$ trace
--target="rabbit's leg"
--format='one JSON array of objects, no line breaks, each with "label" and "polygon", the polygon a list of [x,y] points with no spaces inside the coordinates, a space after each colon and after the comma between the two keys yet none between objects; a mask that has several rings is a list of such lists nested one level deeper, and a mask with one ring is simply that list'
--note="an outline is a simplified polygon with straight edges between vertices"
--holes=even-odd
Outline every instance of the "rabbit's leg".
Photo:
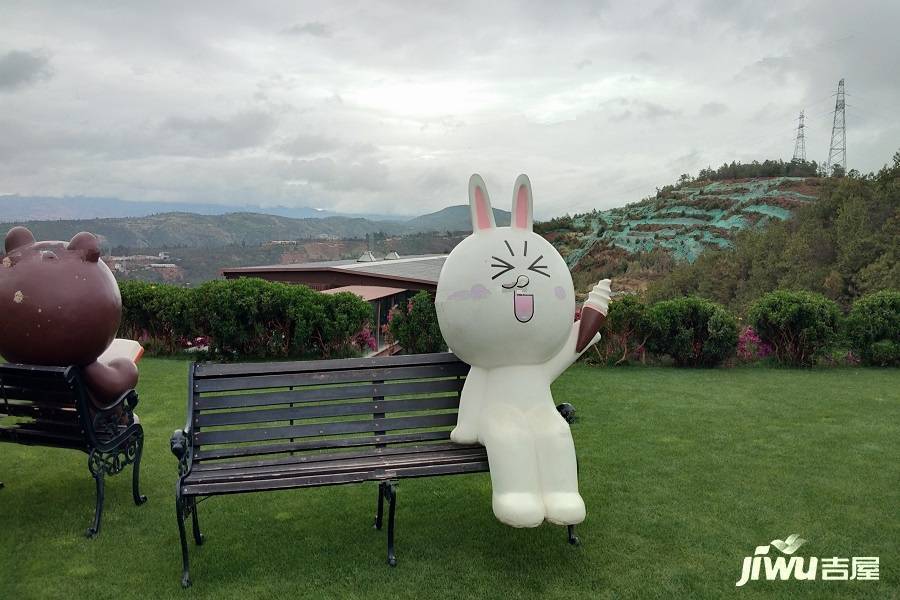
[{"label": "rabbit's leg", "polygon": [[528,415],[534,434],[541,487],[547,520],[560,525],[570,525],[579,523],[584,520],[586,512],[584,503],[578,491],[577,464],[574,444],[569,426],[560,414],[555,409],[551,400],[546,405]]},{"label": "rabbit's leg", "polygon": [[516,527],[536,527],[544,521],[544,505],[541,494],[533,436],[523,414],[514,408],[506,406],[502,408],[496,407],[487,408],[482,415],[482,438],[488,453],[493,492],[492,503],[494,514],[501,522]]},{"label": "rabbit's leg", "polygon": [[481,412],[486,399],[487,371],[483,368],[472,366],[466,378],[460,397],[460,404],[457,419],[457,425],[451,432],[450,437],[453,442],[461,444],[473,444],[479,442],[479,421]]}]

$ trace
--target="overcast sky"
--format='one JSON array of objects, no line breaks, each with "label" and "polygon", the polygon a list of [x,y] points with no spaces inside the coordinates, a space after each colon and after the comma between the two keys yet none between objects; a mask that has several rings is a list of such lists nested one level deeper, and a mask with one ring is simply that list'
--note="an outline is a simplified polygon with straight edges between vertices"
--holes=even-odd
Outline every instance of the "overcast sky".
[{"label": "overcast sky", "polygon": [[523,171],[532,177],[537,217],[616,206],[639,199],[686,172],[732,160],[791,158],[798,111],[807,110],[807,158],[822,161],[827,157],[836,82],[846,77],[848,166],[864,171],[880,168],[900,147],[900,34],[900,2],[761,1],[593,2],[418,2],[254,2],[232,7],[224,2],[4,1],[0,2],[0,194],[116,196],[123,199],[311,206],[349,212],[419,214],[466,201],[467,179],[473,171],[484,175],[496,207],[508,208],[514,177]]}]

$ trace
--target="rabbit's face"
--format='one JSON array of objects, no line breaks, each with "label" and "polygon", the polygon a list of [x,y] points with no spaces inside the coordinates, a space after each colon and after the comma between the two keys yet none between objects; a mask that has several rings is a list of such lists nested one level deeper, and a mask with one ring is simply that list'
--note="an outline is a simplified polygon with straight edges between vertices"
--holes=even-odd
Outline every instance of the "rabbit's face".
[{"label": "rabbit's face", "polygon": [[520,175],[515,184],[511,227],[495,227],[489,199],[482,179],[475,174],[470,181],[470,204],[472,211],[474,233],[455,247],[444,264],[438,283],[436,298],[437,314],[442,333],[452,350],[469,364],[486,367],[544,363],[560,351],[570,334],[575,308],[573,283],[566,264],[552,245],[532,231],[531,189],[527,177]]}]

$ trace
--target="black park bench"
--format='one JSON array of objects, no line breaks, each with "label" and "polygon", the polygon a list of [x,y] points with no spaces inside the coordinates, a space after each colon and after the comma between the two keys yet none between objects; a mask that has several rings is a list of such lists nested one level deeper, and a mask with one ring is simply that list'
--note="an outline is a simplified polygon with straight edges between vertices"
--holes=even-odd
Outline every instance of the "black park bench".
[{"label": "black park bench", "polygon": [[[449,433],[456,424],[459,398],[469,366],[450,353],[433,354],[299,362],[224,364],[195,363],[190,369],[187,425],[172,436],[171,447],[179,462],[180,475],[176,488],[176,507],[183,560],[182,585],[190,586],[186,520],[191,516],[194,542],[202,545],[197,509],[200,500],[217,495],[368,482],[378,482],[375,528],[381,530],[385,499],[388,503],[387,562],[395,566],[394,525],[398,479],[484,472],[489,470],[487,454],[483,446],[451,443]],[[577,543],[573,528],[569,527],[569,542]]]},{"label": "black park bench", "polygon": [[96,503],[93,523],[86,533],[90,538],[99,535],[104,502],[104,477],[120,473],[128,464],[133,464],[132,492],[135,504],[142,505],[147,499],[139,493],[139,470],[143,446],[143,429],[133,410],[139,400],[135,390],[130,390],[108,406],[96,406],[89,395],[78,367],[56,367],[15,364],[1,364],[0,369],[0,441],[39,446],[75,449],[86,452],[88,456],[87,466],[96,483]]},{"label": "black park bench", "polygon": [[371,481],[379,483],[375,529],[382,528],[384,501],[388,503],[387,544],[388,563],[395,566],[394,523],[398,480],[405,478],[483,472],[488,471],[487,454],[481,445],[458,445],[449,441],[449,432],[456,425],[459,397],[469,366],[448,353],[437,354],[298,362],[229,364],[193,364],[190,374],[190,392],[187,426],[172,437],[172,449],[180,461],[180,477],[176,491],[176,505],[183,557],[183,586],[190,585],[185,520],[191,515],[195,543],[202,543],[197,514],[197,499],[216,495],[356,483]]}]

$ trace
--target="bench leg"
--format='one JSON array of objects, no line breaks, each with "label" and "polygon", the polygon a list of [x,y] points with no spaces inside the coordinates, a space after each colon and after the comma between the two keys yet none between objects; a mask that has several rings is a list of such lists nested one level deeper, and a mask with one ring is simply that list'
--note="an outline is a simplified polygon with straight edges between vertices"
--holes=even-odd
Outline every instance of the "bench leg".
[{"label": "bench leg", "polygon": [[136,444],[136,452],[133,464],[133,499],[136,505],[140,506],[147,501],[147,496],[140,494],[140,468],[143,446],[143,434],[142,432],[137,435]]},{"label": "bench leg", "polygon": [[378,491],[377,510],[374,523],[374,527],[377,531],[382,529],[383,513],[383,502],[385,494],[385,482],[380,482],[378,487]]},{"label": "bench leg", "polygon": [[395,515],[396,502],[397,498],[396,489],[396,484],[392,482],[385,482],[385,495],[389,503],[388,512],[387,552],[387,561],[390,566],[396,566],[397,562],[394,547]]},{"label": "bench leg", "polygon": [[574,546],[580,546],[580,540],[575,533],[575,525],[568,525],[567,527],[568,543]]},{"label": "bench leg", "polygon": [[185,510],[188,500],[183,499],[179,493],[176,497],[176,513],[179,530],[182,555],[183,568],[182,575],[182,588],[190,587],[191,583],[189,572],[189,563],[187,537],[185,527],[185,523],[186,517]]},{"label": "bench leg", "polygon": [[93,474],[96,485],[96,499],[95,514],[92,526],[87,529],[86,534],[87,538],[94,538],[100,533],[101,523],[104,501],[105,491],[104,472],[101,469]]},{"label": "bench leg", "polygon": [[200,530],[196,498],[192,496],[191,501],[192,527],[194,540],[196,545],[203,545],[203,537]]}]

